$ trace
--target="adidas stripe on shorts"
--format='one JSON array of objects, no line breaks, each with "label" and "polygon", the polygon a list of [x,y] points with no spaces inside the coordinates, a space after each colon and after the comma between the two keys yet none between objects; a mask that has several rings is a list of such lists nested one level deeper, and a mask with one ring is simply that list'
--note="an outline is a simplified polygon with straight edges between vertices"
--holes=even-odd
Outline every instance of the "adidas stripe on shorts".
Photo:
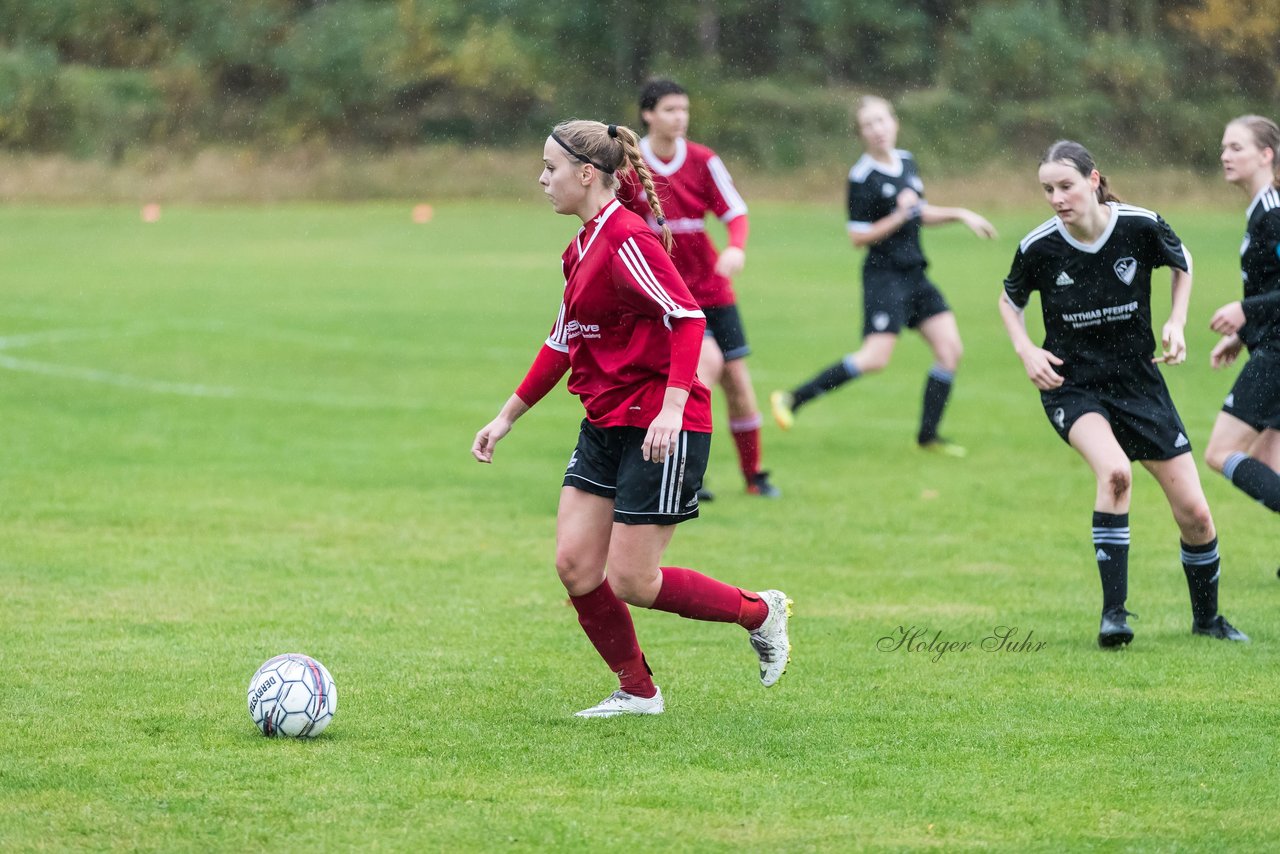
[{"label": "adidas stripe on shorts", "polygon": [[1158,368],[1147,360],[1133,360],[1091,367],[1077,372],[1081,376],[1068,376],[1062,387],[1040,392],[1046,415],[1062,439],[1068,442],[1068,435],[1076,420],[1088,412],[1097,412],[1107,419],[1118,442],[1130,460],[1166,460],[1191,451],[1191,444]]},{"label": "adidas stripe on shorts", "polygon": [[1240,372],[1222,407],[1223,411],[1241,420],[1259,432],[1266,429],[1280,429],[1280,353],[1267,349],[1259,349],[1250,353],[1249,358]]},{"label": "adidas stripe on shorts", "polygon": [[614,500],[614,520],[619,523],[670,525],[698,517],[698,496],[709,457],[711,434],[688,431],[680,432],[676,452],[659,464],[644,460],[641,451],[647,429],[635,427],[598,427],[583,419],[578,442],[566,469],[563,485]]}]

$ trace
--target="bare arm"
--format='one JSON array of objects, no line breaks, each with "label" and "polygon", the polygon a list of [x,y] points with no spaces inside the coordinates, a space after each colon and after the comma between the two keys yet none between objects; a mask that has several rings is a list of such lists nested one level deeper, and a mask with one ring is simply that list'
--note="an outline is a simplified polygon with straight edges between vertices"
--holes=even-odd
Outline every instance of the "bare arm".
[{"label": "bare arm", "polygon": [[922,224],[927,226],[959,221],[963,223],[978,236],[985,239],[990,239],[998,236],[997,232],[990,222],[980,215],[968,209],[956,207],[938,207],[926,203],[921,211],[921,218]]},{"label": "bare arm", "polygon": [[1185,327],[1192,285],[1191,258],[1187,251],[1188,272],[1173,268],[1171,279],[1171,309],[1169,318],[1162,328],[1161,339],[1163,350],[1160,356],[1155,357],[1152,361],[1172,365],[1178,365],[1185,361],[1187,353],[1185,338]]},{"label": "bare arm", "polygon": [[999,310],[1007,332],[1014,346],[1015,352],[1023,362],[1028,377],[1038,389],[1047,390],[1060,387],[1065,380],[1053,368],[1063,364],[1062,360],[1052,353],[1035,345],[1027,332],[1024,312],[1013,304],[1003,292],[999,299]]},{"label": "bare arm", "polygon": [[480,463],[491,463],[496,444],[509,433],[515,421],[531,409],[518,395],[513,394],[506,402],[497,416],[477,433],[472,448],[473,457]]}]

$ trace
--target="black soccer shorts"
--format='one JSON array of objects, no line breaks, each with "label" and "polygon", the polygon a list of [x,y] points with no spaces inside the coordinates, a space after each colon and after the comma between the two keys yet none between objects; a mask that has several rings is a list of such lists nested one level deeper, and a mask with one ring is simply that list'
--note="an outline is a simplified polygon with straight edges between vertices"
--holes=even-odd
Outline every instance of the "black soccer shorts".
[{"label": "black soccer shorts", "polygon": [[878,333],[899,334],[902,328],[917,329],[925,320],[951,310],[942,293],[927,277],[923,269],[903,271],[888,269],[864,269],[863,276],[863,336]]},{"label": "black soccer shorts", "polygon": [[720,349],[726,362],[743,358],[750,354],[751,350],[745,335],[745,331],[737,305],[732,304],[724,306],[709,307],[702,309],[707,318],[706,335],[713,337]]},{"label": "black soccer shorts", "polygon": [[1280,354],[1269,350],[1260,350],[1251,353],[1249,359],[1240,372],[1221,410],[1233,416],[1260,432],[1266,429],[1280,429]]},{"label": "black soccer shorts", "polygon": [[581,423],[579,439],[566,470],[563,485],[614,500],[614,521],[626,524],[671,525],[698,517],[698,494],[709,458],[711,434],[688,431],[681,431],[676,452],[660,463],[643,460],[641,449],[647,429],[635,427],[597,427],[585,419]]},{"label": "black soccer shorts", "polygon": [[1191,451],[1191,446],[1185,429],[1158,368],[1147,360],[1134,360],[1102,376],[1091,377],[1086,381],[1069,380],[1057,389],[1039,392],[1046,415],[1062,439],[1066,441],[1075,422],[1086,413],[1097,412],[1107,419],[1120,446],[1131,461],[1140,460],[1157,461],[1169,459]]}]

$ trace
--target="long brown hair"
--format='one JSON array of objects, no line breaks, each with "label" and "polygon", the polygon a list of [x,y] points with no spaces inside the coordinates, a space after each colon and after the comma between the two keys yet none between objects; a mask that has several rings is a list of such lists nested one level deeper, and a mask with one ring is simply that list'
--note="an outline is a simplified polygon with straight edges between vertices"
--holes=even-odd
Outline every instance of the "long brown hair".
[{"label": "long brown hair", "polygon": [[[1040,161],[1040,166],[1046,163],[1061,162],[1069,164],[1087,179],[1097,167],[1091,154],[1082,144],[1069,140],[1058,140],[1048,148]],[[1099,203],[1121,200],[1110,191],[1106,177],[1100,174],[1100,181],[1097,191],[1097,198]]]},{"label": "long brown hair", "polygon": [[633,130],[623,125],[606,125],[598,121],[572,119],[557,124],[552,133],[577,155],[600,170],[603,187],[615,190],[619,184],[616,172],[633,169],[645,190],[649,207],[660,229],[660,238],[666,250],[671,251],[672,237],[650,171],[639,148],[639,138]]}]

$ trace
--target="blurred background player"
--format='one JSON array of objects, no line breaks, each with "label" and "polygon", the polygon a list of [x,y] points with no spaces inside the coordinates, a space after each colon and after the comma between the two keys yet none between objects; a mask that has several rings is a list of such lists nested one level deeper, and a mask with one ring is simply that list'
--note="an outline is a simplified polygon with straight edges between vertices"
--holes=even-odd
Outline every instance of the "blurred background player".
[{"label": "blurred background player", "polygon": [[[749,592],[685,568],[659,566],[676,524],[698,516],[698,494],[710,445],[710,392],[695,376],[705,323],[703,314],[673,266],[664,245],[671,238],[632,130],[585,120],[558,124],[544,145],[540,183],[557,213],[577,216],[584,224],[561,258],[565,285],[557,319],[525,378],[494,419],[476,434],[471,453],[481,463],[491,463],[495,446],[521,417],[569,372],[569,391],[579,396],[587,412],[563,480],[556,530],[556,569],[588,638],[619,680],[619,689],[596,705],[576,713],[587,718],[662,713],[665,704],[636,638],[627,604],[675,613],[691,619],[736,623],[746,629],[759,661],[761,682],[768,688],[784,673],[789,656],[787,625],[791,601],[780,591]],[[615,198],[619,172],[633,168],[649,192],[649,206],[662,239]]]},{"label": "blurred background player", "polygon": [[937,431],[945,410],[962,353],[962,345],[956,319],[938,288],[925,275],[927,263],[920,244],[920,226],[961,221],[982,239],[996,237],[996,230],[986,219],[968,209],[937,207],[924,202],[924,189],[911,153],[896,148],[899,124],[892,106],[882,98],[870,96],[861,99],[856,112],[856,126],[867,150],[850,170],[848,181],[848,235],[854,247],[867,250],[862,269],[864,306],[863,338],[861,347],[791,391],[773,391],[770,402],[775,420],[784,431],[792,428],[796,411],[814,399],[854,379],[886,369],[903,326],[918,331],[933,352],[935,362],[928,372],[917,442],[923,448],[963,457],[965,449],[940,437]]},{"label": "blurred background player", "polygon": [[1205,457],[1209,466],[1227,477],[1238,488],[1273,511],[1280,511],[1280,386],[1280,195],[1276,173],[1276,155],[1280,148],[1280,129],[1273,120],[1250,114],[1230,122],[1223,133],[1221,159],[1225,179],[1241,189],[1251,200],[1246,213],[1246,233],[1241,248],[1241,266],[1245,298],[1220,307],[1211,320],[1211,328],[1226,337],[1215,346],[1210,356],[1213,368],[1222,368],[1233,363],[1245,347],[1250,356],[1227,397],[1213,427]]},{"label": "blurred background player", "polygon": [[[707,317],[707,327],[698,367],[698,377],[710,388],[719,384],[725,393],[731,430],[748,494],[776,499],[781,494],[760,467],[762,419],[745,360],[750,351],[730,277],[743,270],[748,230],[747,208],[722,161],[710,148],[687,140],[689,101],[686,91],[673,81],[660,79],[647,83],[640,96],[640,116],[648,131],[639,146],[651,172],[673,237],[672,261]],[[644,188],[632,171],[624,177],[620,200],[656,228]],[[729,244],[719,254],[705,230],[704,219],[709,212],[725,222]],[[699,497],[709,501],[713,496],[704,489]]]},{"label": "blurred background player", "polygon": [[[1040,391],[1044,411],[1062,439],[1082,456],[1097,478],[1092,528],[1093,544],[1103,590],[1103,608],[1097,643],[1104,648],[1128,644],[1133,638],[1126,611],[1132,460],[1141,461],[1163,489],[1181,534],[1181,557],[1191,598],[1194,634],[1236,641],[1249,640],[1218,613],[1219,554],[1215,526],[1203,492],[1187,436],[1156,363],[1179,365],[1186,357],[1184,330],[1192,283],[1190,256],[1167,222],[1150,210],[1118,203],[1085,147],[1071,141],[1059,141],[1049,148],[1039,166],[1039,180],[1055,216],[1032,231],[1019,244],[999,302],[1001,316],[1030,380]],[[1152,270],[1162,266],[1172,267],[1172,307],[1162,332],[1163,353],[1155,359],[1150,307]],[[1033,292],[1039,291],[1046,336],[1043,348],[1032,343],[1026,330],[1024,310]]]}]

